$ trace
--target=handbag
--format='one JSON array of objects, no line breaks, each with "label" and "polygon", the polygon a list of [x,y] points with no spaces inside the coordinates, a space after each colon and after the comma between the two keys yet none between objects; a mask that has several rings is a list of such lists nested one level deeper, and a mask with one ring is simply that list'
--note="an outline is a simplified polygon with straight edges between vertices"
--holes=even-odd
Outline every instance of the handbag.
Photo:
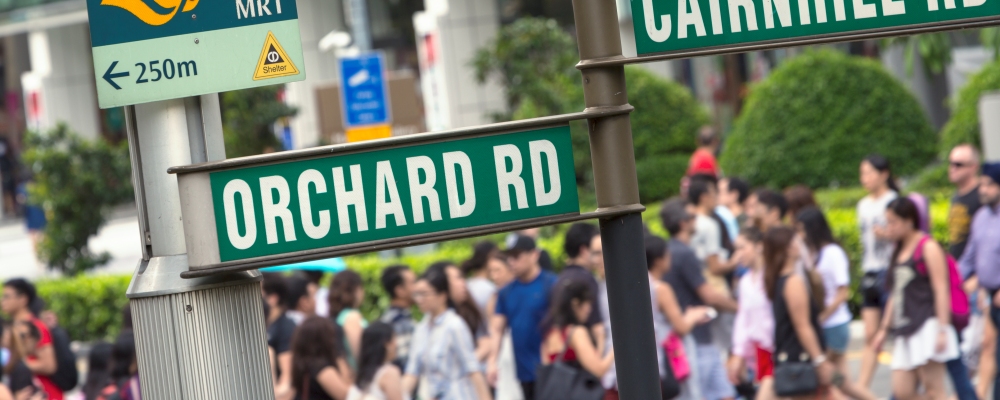
[{"label": "handbag", "polygon": [[678,382],[683,382],[690,376],[691,370],[684,347],[683,341],[676,335],[672,333],[667,336],[661,344],[663,348],[665,358],[672,370],[675,377]]},{"label": "handbag", "polygon": [[536,377],[536,398],[550,400],[599,400],[603,399],[605,391],[599,379],[581,367],[575,367],[563,361],[565,353],[569,347],[569,338],[574,328],[570,328],[564,349],[551,364],[538,366]]},{"label": "handbag", "polygon": [[774,368],[773,374],[774,390],[779,397],[789,397],[804,396],[814,394],[819,390],[819,381],[815,366],[809,361],[808,356],[804,353],[800,354],[800,360],[794,361],[787,361],[788,354],[783,352],[776,355],[777,362]]},{"label": "handbag", "polygon": [[662,400],[671,400],[678,397],[681,392],[681,387],[680,382],[676,377],[669,358],[665,357],[663,363],[665,374],[660,380],[661,396]]}]

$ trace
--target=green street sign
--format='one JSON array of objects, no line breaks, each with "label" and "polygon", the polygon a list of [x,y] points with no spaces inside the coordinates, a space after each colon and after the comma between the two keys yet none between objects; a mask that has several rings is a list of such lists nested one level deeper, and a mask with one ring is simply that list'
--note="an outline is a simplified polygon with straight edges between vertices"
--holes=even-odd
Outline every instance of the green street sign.
[{"label": "green street sign", "polygon": [[95,74],[100,108],[106,108],[304,80],[305,75],[295,0],[240,0],[218,1],[182,0],[87,0]]},{"label": "green street sign", "polygon": [[329,253],[350,245],[377,243],[381,241],[433,236],[517,221],[534,220],[559,215],[580,214],[569,127],[564,126],[343,154],[297,157],[292,152],[285,160],[231,167],[233,160],[217,162],[215,167],[194,166],[171,169],[178,174],[190,269],[197,270],[250,262],[274,261],[278,265],[286,256]]},{"label": "green street sign", "polygon": [[1000,0],[694,0],[631,0],[637,53],[641,55],[654,53],[683,52],[698,49],[736,47],[757,44],[774,46],[782,43],[789,45],[808,43],[811,39],[830,41],[854,35],[888,36],[908,30],[922,29],[941,30],[984,21],[996,21],[1000,15]]}]

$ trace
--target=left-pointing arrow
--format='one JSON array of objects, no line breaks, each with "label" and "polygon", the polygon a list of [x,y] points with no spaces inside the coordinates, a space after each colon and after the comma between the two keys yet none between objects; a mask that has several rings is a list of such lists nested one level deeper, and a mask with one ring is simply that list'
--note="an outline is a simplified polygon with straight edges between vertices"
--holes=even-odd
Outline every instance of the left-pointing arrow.
[{"label": "left-pointing arrow", "polygon": [[113,79],[130,76],[130,72],[125,72],[113,73],[114,68],[118,65],[118,61],[114,61],[109,67],[103,76],[103,79],[109,83],[113,87],[117,90],[121,90],[121,88]]}]

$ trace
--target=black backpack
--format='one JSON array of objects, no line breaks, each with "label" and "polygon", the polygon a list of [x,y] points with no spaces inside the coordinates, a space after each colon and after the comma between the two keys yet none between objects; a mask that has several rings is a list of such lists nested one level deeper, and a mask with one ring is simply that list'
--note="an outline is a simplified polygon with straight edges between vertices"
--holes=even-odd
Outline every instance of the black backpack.
[{"label": "black backpack", "polygon": [[49,377],[54,384],[63,391],[66,392],[73,390],[79,383],[79,375],[76,362],[76,357],[70,347],[70,339],[68,333],[60,327],[55,327],[50,329],[52,343],[56,358],[57,364],[57,369],[55,373]]}]

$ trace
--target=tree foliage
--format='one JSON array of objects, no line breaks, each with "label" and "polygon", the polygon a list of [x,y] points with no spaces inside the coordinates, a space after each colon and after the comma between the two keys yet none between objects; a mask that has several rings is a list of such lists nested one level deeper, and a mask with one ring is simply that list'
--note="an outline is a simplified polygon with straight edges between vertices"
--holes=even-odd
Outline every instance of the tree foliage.
[{"label": "tree foliage", "polygon": [[943,128],[940,152],[943,159],[953,146],[963,143],[971,143],[981,148],[981,138],[978,106],[981,96],[987,92],[1000,90],[1000,61],[995,61],[986,66],[979,72],[971,77],[963,88],[958,92],[952,117]]},{"label": "tree foliage", "polygon": [[559,114],[581,109],[583,105],[581,74],[573,68],[579,57],[574,39],[559,27],[555,20],[530,17],[520,19],[500,30],[493,42],[477,51],[471,63],[477,80],[481,84],[494,78],[506,89],[507,112],[494,114],[494,120],[501,121]]},{"label": "tree foliage", "polygon": [[227,158],[233,158],[260,154],[268,151],[280,150],[283,146],[273,131],[273,126],[279,119],[293,116],[297,113],[296,109],[285,104],[279,97],[284,86],[266,86],[261,87],[221,93],[220,98],[223,116],[224,136]]},{"label": "tree foliage", "polygon": [[755,185],[766,185],[780,188],[798,184],[820,187],[857,181],[857,165],[868,153],[880,153],[889,158],[898,174],[907,175],[918,171],[934,158],[937,138],[920,106],[910,93],[875,61],[845,55],[836,51],[825,50],[810,52],[784,63],[769,78],[752,88],[745,107],[725,145],[721,161],[723,169],[729,174],[746,177]]},{"label": "tree foliage", "polygon": [[[553,21],[534,18],[523,18],[501,29],[495,41],[477,52],[473,65],[480,84],[494,77],[505,85],[509,112],[493,115],[498,121],[532,118],[581,111],[584,106],[581,76],[574,66],[578,60],[578,53],[574,39]],[[699,127],[709,121],[707,114],[685,87],[656,76],[643,68],[625,67],[629,101],[636,109],[631,115],[633,139],[641,201],[646,202],[656,201],[679,192],[680,181],[686,169],[688,158],[696,146],[695,137]],[[593,190],[588,132],[585,124],[571,124],[578,184],[589,191]]]},{"label": "tree foliage", "polygon": [[86,140],[71,132],[67,126],[61,124],[46,134],[28,133],[25,140],[26,148],[23,158],[34,174],[34,181],[29,187],[30,202],[42,206],[48,219],[43,238],[38,247],[39,256],[49,267],[70,275],[78,274],[104,264],[111,259],[108,253],[95,254],[88,249],[89,238],[97,233],[106,220],[104,214],[111,207],[133,198],[129,154],[126,141],[114,145],[102,139]]}]

